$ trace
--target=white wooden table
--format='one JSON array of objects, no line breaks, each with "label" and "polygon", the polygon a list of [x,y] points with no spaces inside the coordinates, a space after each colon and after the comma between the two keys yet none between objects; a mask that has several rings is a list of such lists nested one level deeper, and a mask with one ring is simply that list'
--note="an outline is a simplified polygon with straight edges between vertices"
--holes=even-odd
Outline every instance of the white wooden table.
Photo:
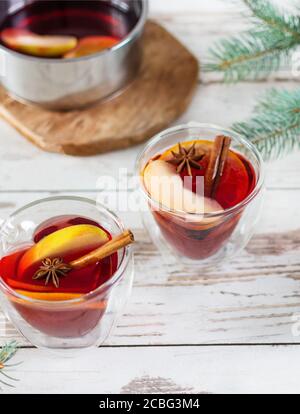
[{"label": "white wooden table", "polygon": [[[300,320],[300,172],[299,152],[268,165],[266,202],[261,223],[256,234],[243,254],[231,262],[209,273],[197,272],[187,273],[184,268],[166,268],[162,263],[159,253],[151,243],[136,216],[129,213],[121,214],[128,225],[135,230],[138,241],[136,252],[136,274],[132,296],[116,328],[104,347],[87,352],[86,356],[75,359],[58,359],[34,348],[19,335],[0,313],[0,342],[17,339],[22,346],[14,360],[24,362],[13,373],[21,380],[15,389],[4,388],[3,392],[35,393],[70,393],[87,392],[91,393],[190,392],[200,393],[226,392],[300,392],[300,336],[295,321]],[[96,198],[96,181],[99,176],[108,174],[117,166],[127,167],[132,174],[138,148],[87,158],[77,158],[45,153],[31,145],[9,126],[0,121],[0,218],[4,218],[14,210],[30,201],[55,194],[72,194]],[[244,27],[239,15],[224,2],[216,0],[205,2],[197,0],[151,0],[151,15],[175,34],[201,59],[206,56],[208,48],[218,37],[235,33]],[[295,88],[299,83],[285,75],[278,75],[268,82],[246,82],[232,86],[223,86],[216,75],[206,74],[201,77],[197,93],[190,108],[180,121],[195,120],[229,126],[232,122],[247,119],[257,97],[270,87]]]}]

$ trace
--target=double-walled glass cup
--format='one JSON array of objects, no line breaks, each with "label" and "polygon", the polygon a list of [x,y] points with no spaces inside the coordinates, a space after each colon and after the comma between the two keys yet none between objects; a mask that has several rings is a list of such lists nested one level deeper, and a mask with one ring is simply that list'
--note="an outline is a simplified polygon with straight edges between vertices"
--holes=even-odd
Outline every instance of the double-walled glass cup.
[{"label": "double-walled glass cup", "polygon": [[[118,268],[110,279],[93,291],[71,300],[55,301],[39,300],[20,294],[5,283],[0,274],[0,295],[2,307],[6,315],[20,332],[34,345],[45,348],[58,349],[66,349],[83,348],[100,345],[108,336],[130,293],[134,269],[131,245],[117,251],[118,257]],[[74,215],[90,219],[100,224],[113,236],[122,233],[124,229],[124,225],[115,214],[96,202],[85,198],[73,197],[54,197],[37,201],[25,206],[14,213],[6,220],[1,229],[1,257],[5,256],[14,251],[23,249],[33,237],[35,229],[42,223],[54,217]]]},{"label": "double-walled glass cup", "polygon": [[[154,242],[163,255],[167,262],[174,259],[182,264],[209,267],[235,255],[245,246],[253,234],[257,222],[259,218],[262,203],[264,175],[262,158],[257,150],[250,142],[233,131],[209,124],[190,123],[190,124],[177,126],[166,130],[152,138],[139,156],[137,162],[137,173],[140,177],[140,187],[148,205],[148,211],[142,212],[144,224]],[[154,199],[145,187],[143,173],[148,162],[180,142],[199,140],[213,141],[218,134],[232,137],[231,148],[251,164],[255,177],[253,188],[246,198],[232,207],[221,211],[200,214],[171,209]]]}]

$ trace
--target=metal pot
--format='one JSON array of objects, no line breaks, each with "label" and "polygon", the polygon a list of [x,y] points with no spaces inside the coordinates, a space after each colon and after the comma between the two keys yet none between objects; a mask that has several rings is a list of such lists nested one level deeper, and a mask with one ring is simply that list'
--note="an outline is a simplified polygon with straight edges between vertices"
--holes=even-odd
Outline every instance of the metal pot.
[{"label": "metal pot", "polygon": [[[139,69],[142,54],[141,37],[147,16],[148,8],[148,0],[95,0],[100,2],[105,1],[114,5],[114,7],[129,8],[136,14],[137,22],[129,34],[119,43],[110,49],[91,55],[79,58],[67,59],[49,59],[25,55],[14,51],[0,45],[1,61],[1,80],[3,85],[13,97],[26,103],[38,105],[51,110],[65,110],[76,109],[87,106],[98,101],[109,97],[124,88],[136,75]],[[0,12],[3,18],[12,8],[23,7],[29,0],[13,0],[5,2],[1,1],[1,8]]]}]

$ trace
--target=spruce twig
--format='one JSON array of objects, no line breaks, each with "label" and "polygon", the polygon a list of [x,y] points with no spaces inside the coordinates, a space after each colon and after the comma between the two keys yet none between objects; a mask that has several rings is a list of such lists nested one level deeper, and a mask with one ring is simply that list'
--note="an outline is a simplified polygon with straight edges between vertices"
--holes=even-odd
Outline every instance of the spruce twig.
[{"label": "spruce twig", "polygon": [[19,380],[7,374],[7,372],[3,371],[7,368],[12,367],[19,364],[11,364],[9,365],[5,363],[10,360],[16,353],[17,351],[18,345],[16,341],[12,341],[3,346],[0,351],[0,374],[10,381],[10,382],[6,382],[8,381],[0,378],[0,384],[10,387],[14,387],[14,385],[10,383],[12,381],[17,381]]},{"label": "spruce twig", "polygon": [[254,22],[260,24],[262,20],[265,23],[271,28],[279,31],[289,36],[293,36],[300,44],[300,20],[299,16],[282,14],[274,5],[267,0],[243,0],[246,6],[249,8],[253,15]]},{"label": "spruce twig", "polygon": [[300,89],[295,91],[279,90],[271,89],[258,104],[255,108],[253,116],[248,122],[235,123],[232,127],[237,133],[241,134],[247,138],[254,144],[255,144],[266,160],[273,159],[291,151],[295,149],[300,149]]},{"label": "spruce twig", "polygon": [[[249,79],[253,80],[262,78],[279,69],[282,65],[290,57],[293,50],[300,45],[300,13],[293,15],[282,12],[268,0],[242,0],[251,16],[252,29],[229,39],[222,40],[211,49],[211,61],[204,66],[207,71],[222,72],[225,82],[235,82]],[[249,121],[234,124],[233,129],[253,142],[262,153],[265,159],[271,159],[293,150],[300,148],[300,89],[293,91],[281,90],[283,91],[270,90],[254,109],[253,117]]]},{"label": "spruce twig", "polygon": [[300,17],[293,15],[287,15],[281,12],[267,0],[244,0],[244,3],[248,8],[252,16],[253,27],[249,30],[237,36],[227,39],[222,40],[213,47],[210,51],[210,61],[203,67],[207,71],[215,71],[223,73],[224,81],[229,82],[235,82],[247,79],[260,79],[265,77],[280,67],[290,56],[292,52],[300,43]]}]

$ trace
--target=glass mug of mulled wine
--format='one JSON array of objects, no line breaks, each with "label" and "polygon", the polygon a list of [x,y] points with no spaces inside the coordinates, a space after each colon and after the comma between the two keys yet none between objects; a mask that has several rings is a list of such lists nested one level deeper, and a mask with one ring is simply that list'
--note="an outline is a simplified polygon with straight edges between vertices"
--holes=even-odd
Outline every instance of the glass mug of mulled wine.
[{"label": "glass mug of mulled wine", "polygon": [[133,261],[131,245],[134,236],[113,213],[100,204],[88,199],[76,197],[54,197],[34,202],[20,209],[10,216],[3,225],[1,231],[0,294],[2,308],[15,327],[33,344],[39,347],[55,349],[74,349],[100,345],[108,336],[130,293],[133,276]]},{"label": "glass mug of mulled wine", "polygon": [[152,239],[167,261],[171,259],[184,264],[209,267],[238,253],[247,243],[252,235],[259,217],[262,203],[264,175],[262,158],[256,148],[247,140],[234,132],[214,125],[190,123],[165,130],[154,137],[138,157],[137,166],[142,192],[149,208],[142,212],[144,224]]}]

